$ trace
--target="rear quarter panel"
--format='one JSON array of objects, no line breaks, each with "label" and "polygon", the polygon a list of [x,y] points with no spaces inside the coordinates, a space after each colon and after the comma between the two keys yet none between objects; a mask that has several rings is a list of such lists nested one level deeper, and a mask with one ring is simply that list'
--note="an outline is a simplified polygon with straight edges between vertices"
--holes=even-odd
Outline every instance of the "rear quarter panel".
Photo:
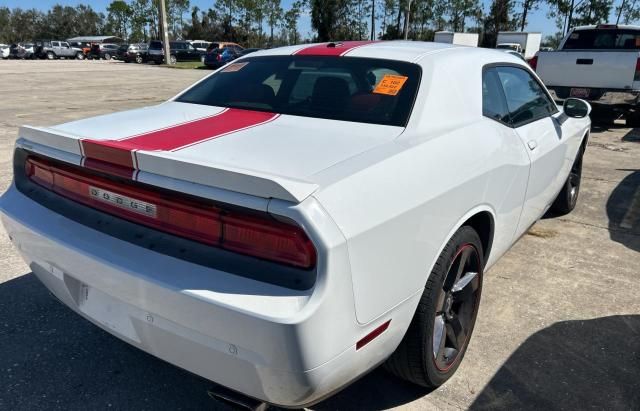
[{"label": "rear quarter panel", "polygon": [[[528,177],[529,161],[520,141],[510,130],[501,130],[496,122],[480,119],[476,123],[409,148],[394,147],[398,152],[382,161],[322,190],[314,195],[327,210],[347,239],[352,276],[357,318],[360,323],[370,322],[423,288],[435,261],[447,241],[466,219],[481,211],[490,212],[495,222],[495,234],[489,266],[511,246],[521,211]],[[389,153],[376,153],[383,156]]]},{"label": "rear quarter panel", "polygon": [[370,322],[423,288],[437,257],[448,240],[467,218],[480,211],[490,212],[494,220],[494,239],[488,267],[511,246],[519,219],[526,190],[530,162],[524,145],[510,128],[482,116],[482,67],[499,57],[511,61],[510,55],[473,48],[448,50],[446,58],[434,58],[421,63],[423,70],[420,90],[406,132],[393,141],[328,169],[316,176],[321,188],[314,195],[332,217],[347,239],[357,317],[360,323]]}]

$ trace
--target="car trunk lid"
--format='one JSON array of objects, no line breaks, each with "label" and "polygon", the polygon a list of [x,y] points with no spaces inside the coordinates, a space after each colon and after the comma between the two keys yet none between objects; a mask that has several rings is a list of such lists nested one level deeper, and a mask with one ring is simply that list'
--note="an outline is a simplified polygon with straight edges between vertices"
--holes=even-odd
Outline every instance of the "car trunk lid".
[{"label": "car trunk lid", "polygon": [[18,144],[27,149],[52,157],[119,176],[142,181],[160,176],[233,191],[265,198],[276,198],[299,203],[319,188],[313,176],[327,168],[394,139],[404,130],[400,127],[386,126],[283,115],[254,111],[169,102],[153,107],[106,115],[47,128],[25,127],[21,128]]}]

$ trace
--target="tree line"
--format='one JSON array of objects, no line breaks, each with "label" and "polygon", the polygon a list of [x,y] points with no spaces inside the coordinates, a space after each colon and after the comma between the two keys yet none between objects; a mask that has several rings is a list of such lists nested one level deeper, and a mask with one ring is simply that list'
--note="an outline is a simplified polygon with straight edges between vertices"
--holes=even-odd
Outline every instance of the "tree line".
[{"label": "tree line", "polygon": [[[380,39],[396,39],[405,37],[417,40],[431,40],[436,31],[444,30],[478,32],[483,46],[493,47],[498,31],[511,30],[524,30],[530,17],[546,3],[547,17],[555,21],[558,32],[544,39],[547,44],[555,47],[568,28],[579,25],[607,23],[612,10],[618,22],[627,24],[640,19],[640,3],[635,0],[617,0],[620,4],[614,4],[614,0],[488,0],[487,5],[478,0],[296,0],[285,10],[280,0],[212,0],[212,7],[204,10],[190,4],[190,0],[166,0],[169,36],[173,39],[199,39],[238,42],[249,47],[268,47],[312,41]],[[159,38],[159,0],[113,0],[104,11],[95,11],[89,3],[72,6],[55,5],[46,11],[28,9],[0,7],[0,43],[28,41],[38,38],[64,39],[81,35],[114,35],[130,42],[144,42]],[[313,33],[300,33],[299,20],[303,14],[310,16]]]}]

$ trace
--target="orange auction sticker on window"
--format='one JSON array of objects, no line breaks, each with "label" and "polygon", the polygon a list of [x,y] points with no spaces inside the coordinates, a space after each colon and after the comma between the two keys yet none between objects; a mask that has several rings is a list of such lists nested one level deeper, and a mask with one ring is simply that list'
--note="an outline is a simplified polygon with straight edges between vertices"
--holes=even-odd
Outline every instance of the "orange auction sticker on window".
[{"label": "orange auction sticker on window", "polygon": [[233,63],[228,66],[224,69],[221,71],[224,73],[232,72],[236,72],[240,70],[249,63],[247,62],[243,62],[239,63]]},{"label": "orange auction sticker on window", "polygon": [[373,93],[389,95],[393,96],[397,95],[402,88],[408,77],[399,75],[394,75],[386,74],[379,83],[378,83],[373,91]]}]

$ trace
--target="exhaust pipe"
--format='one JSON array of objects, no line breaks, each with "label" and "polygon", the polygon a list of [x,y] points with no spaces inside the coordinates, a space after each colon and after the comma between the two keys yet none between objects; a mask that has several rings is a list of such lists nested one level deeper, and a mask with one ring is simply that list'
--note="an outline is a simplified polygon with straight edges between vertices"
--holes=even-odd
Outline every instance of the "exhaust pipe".
[{"label": "exhaust pipe", "polygon": [[268,404],[242,394],[222,386],[217,385],[209,389],[207,393],[210,397],[214,399],[232,406],[237,409],[253,411],[266,411],[270,408]]}]

